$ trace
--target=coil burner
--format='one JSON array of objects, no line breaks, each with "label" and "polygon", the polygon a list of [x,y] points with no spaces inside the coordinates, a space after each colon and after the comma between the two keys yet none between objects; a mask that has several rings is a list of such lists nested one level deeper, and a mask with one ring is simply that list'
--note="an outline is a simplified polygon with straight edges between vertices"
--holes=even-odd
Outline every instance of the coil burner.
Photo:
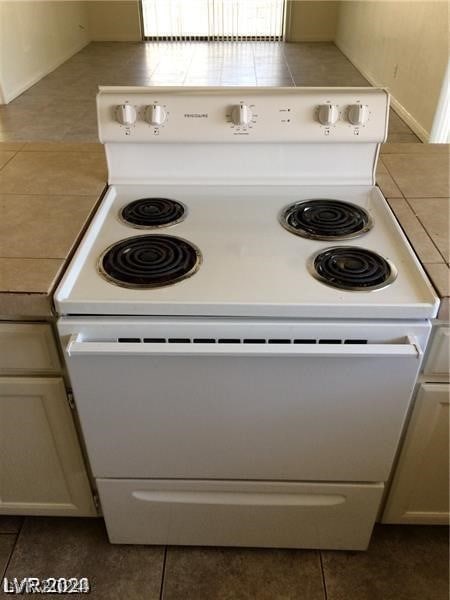
[{"label": "coil burner", "polygon": [[368,231],[372,226],[372,221],[367,211],[360,207],[347,202],[330,199],[312,199],[291,204],[283,210],[280,216],[280,222],[287,230],[299,236],[309,238],[321,240],[341,240],[357,237]]},{"label": "coil burner", "polygon": [[183,220],[186,216],[186,207],[180,202],[166,198],[154,197],[156,198],[144,198],[136,200],[128,204],[120,211],[119,216],[122,221],[136,228],[152,228],[163,227],[175,224]]},{"label": "coil burner", "polygon": [[99,259],[98,267],[101,274],[109,281],[123,287],[132,288],[155,288],[173,284],[191,276],[198,270],[201,262],[201,254],[199,249],[191,243],[183,239],[174,236],[156,235],[142,235],[121,240],[108,248]]},{"label": "coil burner", "polygon": [[309,270],[315,278],[332,287],[347,290],[369,291],[386,287],[394,281],[397,275],[397,271],[394,265],[389,261],[376,253],[361,247],[345,246],[331,247],[317,253],[310,259]]}]

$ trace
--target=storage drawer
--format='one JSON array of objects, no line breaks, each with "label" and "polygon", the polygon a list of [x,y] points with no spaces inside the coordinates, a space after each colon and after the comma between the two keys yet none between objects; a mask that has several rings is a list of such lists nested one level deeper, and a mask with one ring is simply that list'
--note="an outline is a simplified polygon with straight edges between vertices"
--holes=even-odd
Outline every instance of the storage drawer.
[{"label": "storage drawer", "polygon": [[447,379],[449,376],[450,359],[449,355],[450,333],[450,328],[447,326],[438,326],[435,330],[432,338],[430,350],[425,363],[424,374],[429,375],[434,377],[439,376],[443,376]]},{"label": "storage drawer", "polygon": [[34,324],[30,323],[2,323],[0,327],[0,375],[30,373],[56,373],[60,371],[60,363],[55,343],[50,325],[45,323]]},{"label": "storage drawer", "polygon": [[128,480],[98,479],[97,483],[109,536],[111,543],[272,547],[343,549],[363,550],[367,548],[383,490],[383,484],[336,484],[212,481]]}]

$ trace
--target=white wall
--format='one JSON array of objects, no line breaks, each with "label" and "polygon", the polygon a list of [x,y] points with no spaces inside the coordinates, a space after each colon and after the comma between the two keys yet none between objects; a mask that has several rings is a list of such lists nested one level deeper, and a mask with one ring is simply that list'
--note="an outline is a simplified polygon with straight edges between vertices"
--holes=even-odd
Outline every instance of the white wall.
[{"label": "white wall", "polygon": [[338,15],[339,2],[335,1],[315,0],[288,0],[287,5],[286,41],[293,42],[299,42],[334,41],[336,31]]},{"label": "white wall", "polygon": [[85,2],[75,1],[51,1],[35,0],[28,1],[0,0],[0,88],[3,93],[5,103],[10,101],[57,67],[89,42],[87,8]]},{"label": "white wall", "polygon": [[449,25],[448,14],[448,2],[444,0],[367,0],[342,2],[339,11],[336,39],[336,44],[371,83],[388,87],[392,95],[393,107],[423,141],[428,141],[448,60]]},{"label": "white wall", "polygon": [[142,39],[140,21],[139,4],[139,0],[127,0],[123,1],[119,0],[89,0],[88,5],[88,11],[89,33],[92,41],[138,41]]}]

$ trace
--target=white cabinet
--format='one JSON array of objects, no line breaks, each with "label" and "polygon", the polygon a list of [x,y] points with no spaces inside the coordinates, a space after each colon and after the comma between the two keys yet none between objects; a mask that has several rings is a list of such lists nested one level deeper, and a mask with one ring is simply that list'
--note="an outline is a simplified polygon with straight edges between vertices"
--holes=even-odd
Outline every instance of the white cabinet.
[{"label": "white cabinet", "polygon": [[61,368],[57,350],[50,325],[46,323],[0,323],[0,375],[39,374],[58,374]]},{"label": "white cabinet", "polygon": [[[63,380],[60,374],[60,364],[50,325],[46,324],[28,324],[2,323],[0,327],[0,428],[0,514],[43,515],[96,515],[96,510]],[[36,376],[39,372],[47,376]]]},{"label": "white cabinet", "polygon": [[419,388],[412,416],[394,476],[382,521],[386,523],[447,524],[449,519],[449,402],[450,385],[446,383],[424,383]]},{"label": "white cabinet", "polygon": [[447,524],[449,520],[449,406],[450,399],[449,368],[449,351],[450,329],[447,323],[438,321],[434,324],[432,336],[417,391],[411,417],[390,487],[384,512],[382,516],[383,523]]},{"label": "white cabinet", "polygon": [[433,331],[432,340],[430,346],[430,350],[427,355],[424,368],[424,375],[426,380],[433,381],[447,381],[449,377],[450,361],[449,353],[450,347],[450,327],[446,326],[434,326]]}]

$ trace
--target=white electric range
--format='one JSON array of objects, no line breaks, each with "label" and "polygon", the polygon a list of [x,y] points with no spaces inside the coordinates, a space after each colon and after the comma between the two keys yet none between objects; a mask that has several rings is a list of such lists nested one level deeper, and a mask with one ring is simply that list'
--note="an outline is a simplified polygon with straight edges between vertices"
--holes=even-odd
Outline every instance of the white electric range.
[{"label": "white electric range", "polygon": [[364,549],[367,545],[396,452],[438,299],[373,178],[380,144],[387,132],[388,94],[374,88],[101,88],[98,97],[99,132],[107,153],[110,186],[55,295],[58,327],[90,460],[111,541],[121,543],[228,545]]}]

